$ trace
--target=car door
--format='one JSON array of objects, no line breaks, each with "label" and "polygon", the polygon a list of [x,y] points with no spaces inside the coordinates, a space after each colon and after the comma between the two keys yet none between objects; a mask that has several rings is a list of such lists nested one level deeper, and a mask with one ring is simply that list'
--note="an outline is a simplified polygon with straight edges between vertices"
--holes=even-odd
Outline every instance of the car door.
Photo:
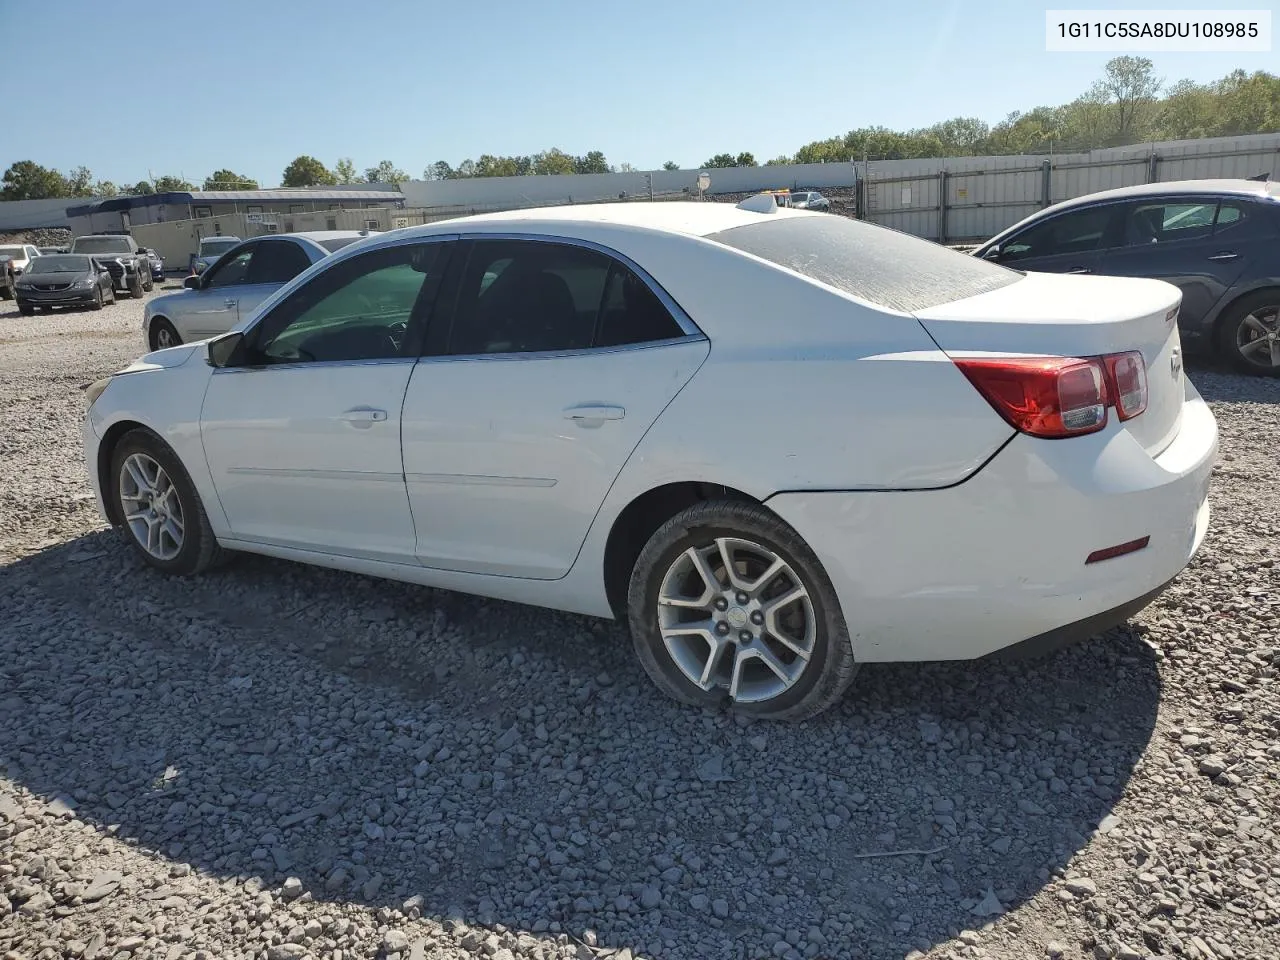
[{"label": "car door", "polygon": [[415,563],[416,540],[404,482],[401,454],[401,406],[421,343],[419,335],[435,296],[449,247],[446,242],[414,242],[378,248],[338,262],[297,289],[246,330],[229,366],[213,372],[201,412],[201,437],[219,500],[237,540],[387,561]]},{"label": "car door", "polygon": [[1092,273],[1096,271],[1101,251],[1115,244],[1120,222],[1120,204],[1097,204],[1052,215],[1032,223],[1004,240],[985,257],[1019,270],[1058,273]]},{"label": "car door", "polygon": [[1179,325],[1198,329],[1202,320],[1247,267],[1254,246],[1247,242],[1252,223],[1243,199],[1176,195],[1147,198],[1125,205],[1123,245],[1104,256],[1099,272],[1109,275],[1161,279],[1180,287],[1183,295]]},{"label": "car door", "polygon": [[659,288],[618,257],[568,242],[517,238],[476,240],[461,245],[449,310],[438,312],[428,337],[428,353],[415,367],[405,399],[403,430],[404,467],[420,562],[433,568],[549,580],[566,575],[610,486],[648,428],[708,356],[709,343]]},{"label": "car door", "polygon": [[248,284],[248,276],[259,242],[251,241],[230,251],[199,278],[199,287],[190,291],[174,303],[171,317],[183,341],[190,342],[222,334],[233,328],[239,320],[238,303]]}]

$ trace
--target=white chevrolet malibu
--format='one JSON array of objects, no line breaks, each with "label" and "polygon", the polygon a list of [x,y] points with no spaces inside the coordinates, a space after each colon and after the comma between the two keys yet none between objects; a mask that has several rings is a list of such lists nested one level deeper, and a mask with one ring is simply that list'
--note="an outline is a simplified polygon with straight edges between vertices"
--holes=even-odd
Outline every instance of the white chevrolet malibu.
[{"label": "white chevrolet malibu", "polygon": [[1182,371],[1177,323],[1180,291],[1162,281],[1024,274],[877,226],[812,212],[776,209],[768,200],[740,205],[688,202],[578,206],[463,218],[365,239],[310,267],[222,337],[157,351],[91,387],[83,434],[88,468],[102,511],[154,568],[177,575],[199,574],[231,551],[244,551],[629,622],[639,660],[658,687],[676,699],[776,718],[808,717],[837,701],[862,662],[979,658],[1008,648],[1045,649],[1102,631],[1140,609],[1186,566],[1205,534],[1217,423]]}]

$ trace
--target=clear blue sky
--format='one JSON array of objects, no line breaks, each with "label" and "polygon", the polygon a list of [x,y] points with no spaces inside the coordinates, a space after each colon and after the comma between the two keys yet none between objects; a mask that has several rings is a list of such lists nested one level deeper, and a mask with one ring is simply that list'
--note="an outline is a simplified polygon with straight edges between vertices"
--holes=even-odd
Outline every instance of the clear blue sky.
[{"label": "clear blue sky", "polygon": [[[222,166],[275,186],[290,159],[307,152],[331,167],[340,156],[352,156],[359,171],[386,158],[416,177],[433,160],[535,152],[555,146],[576,154],[600,148],[610,161],[649,170],[669,159],[694,167],[716,152],[750,150],[760,161],[865,124],[909,129],[960,115],[996,122],[1011,111],[1070,101],[1098,77],[1109,55],[1044,52],[1044,10],[1074,4],[999,0],[811,0],[786,8],[775,0],[490,0],[480,3],[397,0],[225,0],[188,6],[103,4],[99,1],[33,5],[27,0],[0,0],[3,59],[9,99],[0,133],[0,169],[21,158],[66,170],[83,163],[98,177],[129,184],[153,174],[180,174],[195,182]],[[1208,81],[1237,68],[1277,70],[1280,53],[1152,55],[1159,76]],[[1277,0],[1240,0],[1235,7],[1270,9],[1280,31]],[[1093,8],[1156,7],[1136,0],[1116,4],[1075,2]],[[1159,7],[1212,8],[1215,3],[1166,0]]]}]

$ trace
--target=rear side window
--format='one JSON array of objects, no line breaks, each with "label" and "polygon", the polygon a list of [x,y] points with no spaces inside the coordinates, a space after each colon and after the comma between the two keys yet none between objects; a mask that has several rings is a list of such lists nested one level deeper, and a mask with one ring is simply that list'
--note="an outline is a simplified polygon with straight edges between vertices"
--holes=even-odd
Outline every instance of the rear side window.
[{"label": "rear side window", "polygon": [[1223,200],[1219,206],[1213,235],[1215,240],[1221,238],[1224,243],[1273,237],[1280,233],[1280,204],[1240,200]]},{"label": "rear side window", "polygon": [[910,312],[981,294],[1019,281],[1021,273],[949,249],[944,246],[887,228],[835,216],[781,216],[776,219],[709,234],[707,238],[782,266],[873,304],[897,311]]},{"label": "rear side window", "polygon": [[1132,246],[1204,239],[1212,235],[1217,205],[1216,201],[1191,200],[1182,202],[1162,201],[1134,204],[1126,218],[1125,233],[1125,245]]}]

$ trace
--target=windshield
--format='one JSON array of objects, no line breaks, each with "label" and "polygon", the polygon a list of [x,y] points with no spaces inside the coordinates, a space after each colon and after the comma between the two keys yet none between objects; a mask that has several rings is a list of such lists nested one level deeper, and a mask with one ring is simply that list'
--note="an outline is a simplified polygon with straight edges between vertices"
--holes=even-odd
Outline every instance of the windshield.
[{"label": "windshield", "polygon": [[89,258],[85,256],[67,255],[46,255],[33,260],[28,269],[28,274],[39,274],[61,272],[88,272],[90,268]]},{"label": "windshield", "polygon": [[237,246],[241,241],[233,239],[220,239],[202,240],[200,250],[202,256],[218,256]]},{"label": "windshield", "polygon": [[932,242],[887,228],[837,216],[784,216],[773,220],[712,233],[707,238],[772,262],[875,305],[904,313],[970,297],[1019,281],[1021,273],[968,256]]},{"label": "windshield", "polygon": [[75,239],[73,246],[74,252],[95,254],[104,253],[129,253],[133,251],[128,239],[119,237],[81,237]]}]

